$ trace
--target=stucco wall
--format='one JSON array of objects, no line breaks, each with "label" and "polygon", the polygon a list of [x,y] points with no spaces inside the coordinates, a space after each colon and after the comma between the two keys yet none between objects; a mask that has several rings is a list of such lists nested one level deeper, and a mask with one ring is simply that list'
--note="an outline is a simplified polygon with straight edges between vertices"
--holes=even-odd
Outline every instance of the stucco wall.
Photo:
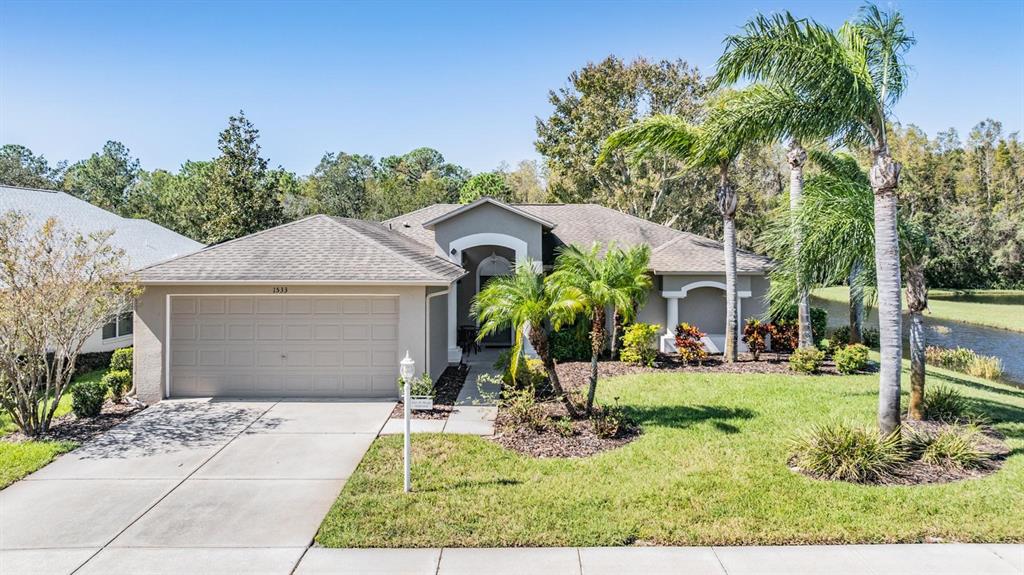
[{"label": "stucco wall", "polygon": [[[395,295],[399,297],[399,354],[403,357],[407,349],[416,362],[417,372],[422,372],[426,367],[426,354],[425,321],[426,307],[424,286],[343,286],[293,285],[281,283],[274,285],[199,285],[149,286],[135,304],[134,345],[134,379],[139,399],[150,404],[164,398],[166,389],[164,348],[166,333],[166,302],[168,294],[195,295],[224,295],[229,294],[286,297],[297,295],[350,294]],[[272,292],[274,286],[286,286],[289,294],[275,296]],[[397,377],[398,367],[396,363],[395,372]]]},{"label": "stucco wall", "polygon": [[[685,298],[679,300],[679,321],[693,323],[708,333],[724,333],[725,313],[725,294],[723,290],[708,287],[691,289]],[[678,275],[674,276],[657,276],[645,306],[638,314],[638,321],[660,325],[666,329],[667,313],[667,300],[661,295],[662,291],[675,292],[694,282],[709,281],[725,284],[725,275]],[[765,309],[764,300],[769,284],[768,278],[764,276],[737,276],[737,291],[751,291],[751,297],[741,299],[741,320],[762,316]]]},{"label": "stucco wall", "polygon": [[[430,360],[429,365],[429,371],[432,378],[436,381],[447,366],[447,311],[448,299],[445,294],[430,298],[429,317],[429,324],[426,329],[429,335],[428,352]],[[437,293],[446,291],[442,288],[430,288],[429,293]]]},{"label": "stucco wall", "polygon": [[462,213],[436,225],[435,230],[435,239],[440,253],[448,254],[450,243],[454,240],[475,234],[490,233],[498,233],[511,236],[526,242],[528,257],[540,263],[542,255],[542,228],[540,224],[492,204],[484,203],[469,211]]}]

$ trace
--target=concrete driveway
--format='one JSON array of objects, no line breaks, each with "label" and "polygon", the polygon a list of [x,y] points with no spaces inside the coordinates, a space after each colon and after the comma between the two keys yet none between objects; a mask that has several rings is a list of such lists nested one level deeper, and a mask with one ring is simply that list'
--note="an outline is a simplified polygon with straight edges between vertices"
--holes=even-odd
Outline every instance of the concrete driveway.
[{"label": "concrete driveway", "polygon": [[320,522],[395,406],[388,402],[186,400],[162,402],[0,493],[0,573],[74,573],[290,572],[313,539]]}]

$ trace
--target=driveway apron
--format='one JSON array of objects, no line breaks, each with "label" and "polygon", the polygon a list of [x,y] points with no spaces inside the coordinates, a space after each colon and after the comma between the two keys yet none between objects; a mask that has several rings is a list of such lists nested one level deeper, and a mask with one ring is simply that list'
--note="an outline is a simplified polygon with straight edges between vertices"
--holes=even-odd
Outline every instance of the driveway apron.
[{"label": "driveway apron", "polygon": [[160,403],[0,493],[0,572],[21,573],[20,565],[42,573],[164,573],[199,572],[290,572],[311,542],[319,524],[391,412],[392,402],[181,400]]}]

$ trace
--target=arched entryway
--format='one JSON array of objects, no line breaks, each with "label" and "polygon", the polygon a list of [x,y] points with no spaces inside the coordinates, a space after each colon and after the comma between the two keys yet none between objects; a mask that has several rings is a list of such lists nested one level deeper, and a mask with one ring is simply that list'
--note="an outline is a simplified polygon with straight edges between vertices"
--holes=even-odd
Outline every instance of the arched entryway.
[{"label": "arched entryway", "polygon": [[[661,338],[660,349],[666,353],[675,351],[675,328],[681,321],[695,325],[708,335],[702,340],[709,353],[722,353],[725,347],[726,286],[723,282],[703,280],[689,283],[674,291],[663,291],[662,295],[666,300],[666,332]],[[746,346],[742,343],[743,299],[751,297],[751,291],[737,291],[737,350],[746,351]]]}]

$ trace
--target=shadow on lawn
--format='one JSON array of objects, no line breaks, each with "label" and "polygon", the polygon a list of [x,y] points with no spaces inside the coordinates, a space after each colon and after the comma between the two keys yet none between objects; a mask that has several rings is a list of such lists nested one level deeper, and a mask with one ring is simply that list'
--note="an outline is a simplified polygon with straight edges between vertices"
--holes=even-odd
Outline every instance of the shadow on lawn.
[{"label": "shadow on lawn", "polygon": [[631,406],[623,406],[629,416],[643,426],[657,426],[683,428],[704,422],[710,422],[715,428],[724,433],[739,433],[739,428],[728,422],[732,420],[746,420],[751,419],[757,415],[756,411],[744,408],[736,408],[720,406],[696,405],[681,405],[679,406],[641,407]]},{"label": "shadow on lawn", "polygon": [[524,482],[518,479],[502,478],[474,481],[472,480],[462,480],[451,483],[447,483],[436,487],[423,489],[417,489],[418,492],[445,492],[462,489],[471,488],[479,488],[489,486],[513,486],[522,484]]},{"label": "shadow on lawn", "polygon": [[977,390],[1024,399],[1024,390],[1016,387],[1009,389],[1001,387],[991,386],[984,383],[975,382],[954,376],[932,372],[928,372],[928,379],[938,379],[972,388]]}]

